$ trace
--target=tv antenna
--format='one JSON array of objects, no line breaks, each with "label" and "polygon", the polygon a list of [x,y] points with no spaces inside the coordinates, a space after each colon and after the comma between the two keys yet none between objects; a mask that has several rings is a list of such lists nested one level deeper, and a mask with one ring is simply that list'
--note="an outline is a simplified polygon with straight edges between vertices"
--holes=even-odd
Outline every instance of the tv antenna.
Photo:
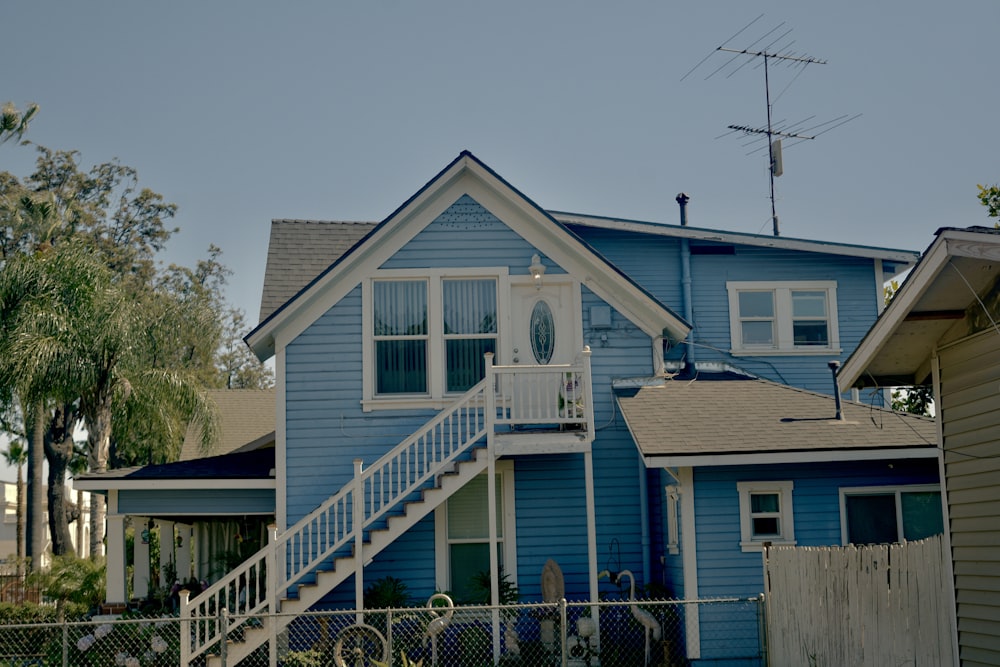
[{"label": "tv antenna", "polygon": [[[727,79],[753,61],[763,62],[767,123],[765,127],[731,124],[726,127],[731,131],[721,136],[735,132],[766,139],[769,162],[769,178],[772,228],[774,237],[780,235],[779,219],[776,212],[774,179],[783,174],[782,139],[797,140],[788,147],[807,140],[812,140],[824,133],[857,118],[862,114],[847,115],[806,127],[816,116],[793,122],[783,120],[775,122],[772,118],[773,105],[808,65],[828,62],[791,49],[795,43],[789,36],[792,31],[783,21],[741,50],[726,46],[764,17],[761,14],[724,42],[681,78],[682,81],[717,52],[733,54],[729,59],[706,76],[706,80],[728,69]],[[793,78],[772,101],[770,85],[770,67],[781,65],[798,70]],[[758,151],[754,148],[748,155]]]}]

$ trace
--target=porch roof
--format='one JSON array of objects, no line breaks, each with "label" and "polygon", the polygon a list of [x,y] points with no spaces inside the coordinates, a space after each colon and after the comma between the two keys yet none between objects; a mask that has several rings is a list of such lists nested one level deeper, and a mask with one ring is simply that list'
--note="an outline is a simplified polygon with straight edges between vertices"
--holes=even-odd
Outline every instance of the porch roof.
[{"label": "porch roof", "polygon": [[933,419],[883,409],[850,401],[842,402],[842,420],[836,419],[836,406],[834,397],[760,379],[733,379],[732,375],[718,376],[703,374],[696,380],[666,380],[662,385],[628,389],[616,389],[616,397],[629,429],[648,467],[663,467],[933,457],[937,455],[935,423]]},{"label": "porch roof", "polygon": [[168,463],[117,469],[99,473],[88,473],[73,480],[73,488],[94,491],[133,489],[183,489],[199,487],[206,488],[273,488],[275,475],[275,450],[272,446],[256,450]]}]

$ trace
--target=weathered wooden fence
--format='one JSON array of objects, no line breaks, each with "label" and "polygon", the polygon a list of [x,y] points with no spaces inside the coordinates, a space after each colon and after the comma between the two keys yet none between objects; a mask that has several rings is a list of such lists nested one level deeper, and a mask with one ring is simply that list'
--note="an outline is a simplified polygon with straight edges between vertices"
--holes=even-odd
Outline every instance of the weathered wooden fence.
[{"label": "weathered wooden fence", "polygon": [[920,541],[890,545],[831,547],[771,547],[764,549],[764,562],[767,632],[767,650],[771,667],[800,666],[818,667],[867,666],[935,667],[953,664],[953,646],[949,606],[950,596],[941,537],[935,537]]}]

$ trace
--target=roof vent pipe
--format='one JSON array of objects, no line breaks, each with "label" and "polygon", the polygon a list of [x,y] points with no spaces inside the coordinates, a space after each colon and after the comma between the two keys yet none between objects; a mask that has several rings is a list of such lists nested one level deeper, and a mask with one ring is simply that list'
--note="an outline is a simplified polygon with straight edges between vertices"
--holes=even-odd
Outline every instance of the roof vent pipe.
[{"label": "roof vent pipe", "polygon": [[838,376],[838,371],[840,366],[840,362],[836,360],[829,360],[828,365],[832,373],[836,410],[836,419],[842,421],[844,420],[842,409],[842,399]]},{"label": "roof vent pipe", "polygon": [[677,195],[675,199],[679,206],[680,210],[680,226],[687,226],[687,213],[686,208],[690,199],[688,195],[682,192]]}]

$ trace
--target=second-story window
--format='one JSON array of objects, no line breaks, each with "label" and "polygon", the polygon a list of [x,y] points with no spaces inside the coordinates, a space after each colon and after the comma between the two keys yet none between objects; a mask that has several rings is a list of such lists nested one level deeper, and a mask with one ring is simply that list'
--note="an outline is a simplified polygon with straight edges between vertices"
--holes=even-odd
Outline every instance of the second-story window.
[{"label": "second-story window", "polygon": [[812,281],[790,282],[726,282],[729,295],[732,351],[737,354],[795,354],[826,353],[838,351],[839,343],[836,302],[836,283],[832,281]]},{"label": "second-story window", "polygon": [[446,392],[465,392],[484,377],[484,353],[489,352],[496,353],[497,329],[497,288],[495,279],[444,279],[442,283],[443,324],[446,364]]},{"label": "second-story window", "polygon": [[427,282],[423,280],[399,280],[395,281],[376,281],[373,286],[373,334],[375,342],[376,380],[376,390],[378,394],[422,394],[427,392],[428,330],[428,315]]},{"label": "second-story window", "polygon": [[370,281],[365,291],[366,330],[371,334],[364,347],[366,406],[381,408],[443,406],[451,395],[462,393],[476,385],[485,376],[484,355],[488,352],[497,353],[499,334],[499,279],[497,275],[480,275],[434,270],[422,275],[413,270],[385,271],[384,276]]}]

